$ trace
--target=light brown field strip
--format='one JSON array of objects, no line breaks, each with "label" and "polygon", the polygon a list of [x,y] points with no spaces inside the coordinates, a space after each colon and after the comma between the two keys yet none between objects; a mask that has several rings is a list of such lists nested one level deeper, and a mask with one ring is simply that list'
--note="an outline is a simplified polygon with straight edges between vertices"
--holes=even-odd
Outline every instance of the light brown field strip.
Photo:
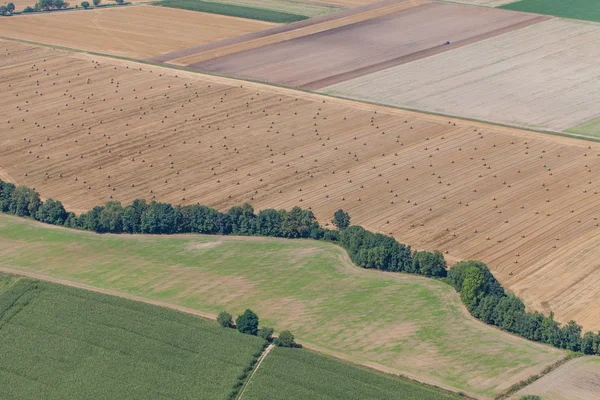
[{"label": "light brown field strip", "polygon": [[448,45],[441,44],[431,48],[422,50],[411,54],[401,56],[397,58],[368,66],[308,83],[301,86],[301,88],[309,90],[319,90],[328,86],[337,84],[348,80],[407,63],[461,47],[515,30],[523,28],[553,18],[546,16],[539,16],[529,20],[521,21],[509,26],[500,28],[452,43]]},{"label": "light brown field strip", "polygon": [[167,62],[174,65],[185,66],[220,57],[285,41],[326,31],[358,22],[371,19],[412,8],[429,3],[425,0],[399,0],[378,3],[376,8],[371,7],[366,11],[359,12],[353,11],[342,17],[333,19],[324,17],[327,21],[314,24],[314,23],[295,29],[273,34],[266,36],[240,42],[234,40],[235,43],[215,48],[212,45],[208,50],[184,56],[171,59]]}]

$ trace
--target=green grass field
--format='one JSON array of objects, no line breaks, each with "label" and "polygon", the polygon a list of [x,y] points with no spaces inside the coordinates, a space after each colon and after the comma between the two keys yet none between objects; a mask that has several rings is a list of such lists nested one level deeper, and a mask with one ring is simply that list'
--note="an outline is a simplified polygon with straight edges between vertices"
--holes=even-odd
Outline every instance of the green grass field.
[{"label": "green grass field", "polygon": [[565,131],[568,132],[587,136],[596,137],[600,137],[600,117],[591,120],[584,123],[568,129]]},{"label": "green grass field", "polygon": [[522,0],[499,7],[506,9],[544,14],[568,18],[595,21],[600,23],[600,3],[596,0]]},{"label": "green grass field", "polygon": [[226,399],[240,375],[263,346],[264,340],[219,327],[215,322],[164,308],[55,284],[0,275],[0,399],[54,399],[58,400],[81,399],[198,399],[199,392],[209,399]]},{"label": "green grass field", "polygon": [[463,398],[458,396],[435,388],[425,387],[415,382],[389,375],[381,374],[308,351],[299,349],[275,348],[268,355],[248,383],[242,400],[303,400],[307,399],[324,400],[330,399],[361,400],[365,399],[378,400],[447,400]]},{"label": "green grass field", "polygon": [[277,23],[288,23],[303,20],[309,18],[307,15],[290,13],[271,9],[255,7],[230,3],[215,2],[211,2],[200,0],[164,0],[154,3],[154,5],[208,13],[218,14],[231,16],[265,21]]},{"label": "green grass field", "polygon": [[224,309],[236,314],[250,307],[261,317],[261,325],[291,330],[304,346],[360,364],[421,379],[431,383],[475,394],[493,395],[563,357],[564,352],[509,335],[474,319],[465,311],[459,297],[451,287],[439,281],[411,275],[360,269],[348,262],[346,253],[339,247],[318,241],[188,235],[164,237],[154,236],[100,235],[47,226],[10,216],[0,214],[0,267],[37,273],[191,308],[213,315]]}]

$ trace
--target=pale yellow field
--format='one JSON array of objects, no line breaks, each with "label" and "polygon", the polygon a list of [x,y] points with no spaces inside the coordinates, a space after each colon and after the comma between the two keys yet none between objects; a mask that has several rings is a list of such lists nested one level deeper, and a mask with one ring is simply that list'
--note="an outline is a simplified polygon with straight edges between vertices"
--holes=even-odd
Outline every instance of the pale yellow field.
[{"label": "pale yellow field", "polygon": [[562,131],[597,117],[600,100],[600,62],[600,25],[596,23],[554,19],[436,55],[327,87],[324,92],[391,105],[540,129]]},{"label": "pale yellow field", "polygon": [[600,357],[584,357],[572,360],[515,394],[511,399],[516,400],[520,399],[523,395],[538,395],[544,400],[597,400],[600,396]]},{"label": "pale yellow field", "polygon": [[207,43],[226,38],[262,30],[277,25],[267,22],[161,7],[143,5],[93,10],[25,15],[2,19],[0,26],[0,36],[15,38],[66,47],[135,58],[145,58],[176,50]]},{"label": "pale yellow field", "polygon": [[501,282],[525,300],[530,309],[555,312],[559,321],[575,320],[589,330],[600,329],[600,277],[596,267],[600,256],[599,193],[600,144],[358,103],[313,94],[121,61],[32,47],[16,42],[1,41],[0,112],[4,117],[0,139],[0,169],[2,177],[36,189],[44,196],[62,200],[68,209],[82,211],[111,199],[127,203],[138,197],[180,204],[205,204],[223,210],[249,201],[256,209],[303,207],[312,209],[321,223],[327,224],[339,207],[349,212],[354,223],[391,235],[415,248],[444,251],[450,263],[460,259],[479,259],[487,263]]}]

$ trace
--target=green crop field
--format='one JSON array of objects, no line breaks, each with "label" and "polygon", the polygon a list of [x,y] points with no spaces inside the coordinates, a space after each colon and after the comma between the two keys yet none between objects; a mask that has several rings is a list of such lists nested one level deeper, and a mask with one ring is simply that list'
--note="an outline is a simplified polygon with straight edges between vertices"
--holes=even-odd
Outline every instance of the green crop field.
[{"label": "green crop field", "polygon": [[584,123],[568,129],[565,131],[568,132],[588,136],[600,138],[600,117],[591,120]]},{"label": "green crop field", "polygon": [[381,374],[308,351],[299,349],[275,348],[268,355],[261,364],[259,368],[249,381],[243,395],[243,400],[260,400],[264,399],[277,400],[332,399],[361,400],[363,399],[380,400],[447,400],[463,398],[457,395],[434,388],[426,387],[420,384],[394,376]]},{"label": "green crop field", "polygon": [[504,5],[499,8],[544,14],[568,18],[595,21],[600,22],[600,3],[596,0],[524,0]]},{"label": "green crop field", "polygon": [[0,215],[0,267],[45,275],[194,309],[214,316],[223,309],[236,314],[247,308],[253,309],[261,318],[261,325],[291,330],[304,346],[360,364],[421,379],[431,383],[471,393],[493,396],[517,381],[524,379],[563,357],[562,351],[512,336],[480,322],[468,315],[454,289],[440,281],[412,275],[360,269],[352,265],[341,248],[324,242],[250,237],[244,238],[197,235],[162,236],[126,235],[101,235],[48,226],[11,216]]},{"label": "green crop field", "polygon": [[176,311],[74,288],[22,278],[0,275],[0,399],[54,399],[58,400],[81,399],[226,399],[240,375],[263,346],[264,340],[219,327],[216,323]]},{"label": "green crop field", "polygon": [[303,20],[308,18],[308,16],[269,9],[229,3],[211,2],[200,0],[163,0],[153,4],[160,6],[183,9],[193,11],[203,12],[259,20],[277,23],[288,23]]}]

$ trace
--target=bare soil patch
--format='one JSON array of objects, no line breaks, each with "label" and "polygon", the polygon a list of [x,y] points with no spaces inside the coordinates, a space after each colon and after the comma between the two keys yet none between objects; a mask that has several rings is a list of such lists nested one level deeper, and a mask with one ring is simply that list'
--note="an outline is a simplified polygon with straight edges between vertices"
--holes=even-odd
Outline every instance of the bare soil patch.
[{"label": "bare soil patch", "polygon": [[23,54],[25,63],[13,58],[12,65],[3,65],[0,80],[0,110],[4,135],[0,136],[0,168],[20,184],[36,188],[44,198],[60,199],[69,210],[85,210],[112,199],[127,203],[137,198],[181,204],[204,204],[223,210],[249,201],[256,209],[310,207],[322,225],[330,223],[333,213],[341,207],[350,213],[354,224],[391,235],[416,248],[445,251],[448,260],[480,259],[488,263],[502,283],[525,299],[529,308],[554,313],[562,323],[574,319],[590,330],[600,329],[600,314],[594,304],[600,293],[597,277],[599,228],[598,201],[600,182],[594,177],[600,166],[600,144],[472,122],[381,107],[280,88],[59,51],[41,53],[35,62],[30,58],[36,47],[16,42],[0,41],[1,48],[14,55]]},{"label": "bare soil patch", "polygon": [[137,58],[145,58],[180,49],[269,28],[276,25],[267,22],[153,6],[137,6],[133,7],[97,9],[87,11],[46,13],[30,15],[21,15],[9,18],[3,18],[0,27],[0,36],[8,37],[108,54]]},{"label": "bare soil patch", "polygon": [[600,392],[600,358],[596,357],[583,357],[572,360],[523,389],[510,398],[515,400],[525,395],[539,395],[542,399],[553,400],[597,400]]},{"label": "bare soil patch", "polygon": [[319,88],[371,72],[447,50],[517,28],[525,24],[538,22],[541,18],[528,14],[448,3],[430,3],[352,23],[311,34],[203,61],[187,64],[190,68],[227,75],[311,89]]}]

